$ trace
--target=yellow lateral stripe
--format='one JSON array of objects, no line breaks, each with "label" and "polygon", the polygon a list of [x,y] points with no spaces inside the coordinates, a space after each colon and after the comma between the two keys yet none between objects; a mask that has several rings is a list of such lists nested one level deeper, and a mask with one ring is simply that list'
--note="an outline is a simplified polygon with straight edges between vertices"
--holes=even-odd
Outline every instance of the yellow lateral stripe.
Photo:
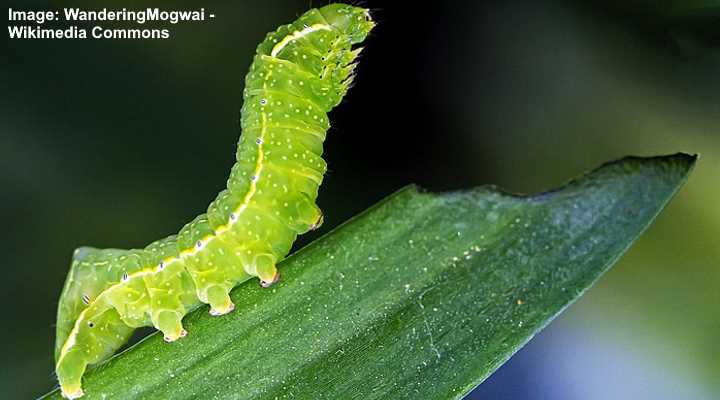
[{"label": "yellow lateral stripe", "polygon": [[272,48],[270,55],[275,58],[279,52],[291,42],[296,39],[301,38],[313,32],[321,30],[333,30],[330,26],[326,24],[322,24],[318,23],[311,26],[306,26],[303,30],[299,31],[295,31],[291,34],[286,36]]}]

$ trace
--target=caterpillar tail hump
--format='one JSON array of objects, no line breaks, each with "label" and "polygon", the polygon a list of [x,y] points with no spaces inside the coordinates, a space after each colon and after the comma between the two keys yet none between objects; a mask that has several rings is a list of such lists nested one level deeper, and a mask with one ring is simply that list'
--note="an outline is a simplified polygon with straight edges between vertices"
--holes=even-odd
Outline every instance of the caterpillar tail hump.
[{"label": "caterpillar tail hump", "polygon": [[246,78],[241,115],[242,132],[226,188],[218,193],[205,212],[181,228],[177,234],[156,241],[144,248],[131,250],[83,248],[76,249],[58,307],[55,354],[56,372],[63,396],[72,400],[83,396],[82,380],[87,368],[112,356],[138,327],[152,326],[160,330],[168,343],[188,335],[182,323],[183,316],[206,303],[212,316],[221,316],[236,308],[228,294],[236,285],[256,276],[265,288],[281,278],[276,266],[288,253],[297,236],[318,227],[324,218],[315,201],[327,167],[322,157],[323,144],[329,125],[327,113],[340,102],[353,81],[356,60],[361,50],[355,46],[364,41],[375,25],[366,9],[343,4],[331,4],[307,12],[294,22],[269,33],[258,47]]}]

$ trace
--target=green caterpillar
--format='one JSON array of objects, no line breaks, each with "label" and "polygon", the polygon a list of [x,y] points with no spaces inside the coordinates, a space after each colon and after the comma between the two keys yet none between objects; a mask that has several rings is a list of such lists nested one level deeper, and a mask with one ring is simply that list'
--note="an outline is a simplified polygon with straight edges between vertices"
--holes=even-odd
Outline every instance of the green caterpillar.
[{"label": "green caterpillar", "polygon": [[224,315],[235,308],[228,294],[239,283],[257,275],[265,287],[280,279],[275,264],[286,256],[297,235],[320,226],[323,216],[315,202],[326,168],[322,155],[322,145],[329,126],[327,112],[339,103],[352,83],[355,60],[361,49],[353,47],[363,41],[374,26],[367,9],[342,4],[333,4],[306,12],[296,21],[271,32],[259,46],[247,76],[241,118],[242,133],[226,189],[220,192],[207,210],[182,228],[178,234],[156,241],[145,248],[132,250],[81,248],[77,249],[59,301],[55,350],[56,372],[64,398],[82,397],[81,379],[88,365],[96,364],[110,357],[138,327],[153,326],[163,332],[166,341],[172,342],[186,335],[182,322],[184,315],[203,304],[209,304],[211,315]]}]

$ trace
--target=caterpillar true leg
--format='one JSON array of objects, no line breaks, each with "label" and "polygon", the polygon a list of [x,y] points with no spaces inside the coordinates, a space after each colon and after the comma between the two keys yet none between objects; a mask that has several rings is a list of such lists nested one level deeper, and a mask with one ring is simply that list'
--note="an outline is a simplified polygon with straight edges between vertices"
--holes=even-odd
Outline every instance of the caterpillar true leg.
[{"label": "caterpillar true leg", "polygon": [[320,214],[319,216],[314,223],[310,226],[310,230],[315,230],[319,229],[322,225],[324,221],[324,215],[321,210],[318,209],[318,210]]}]

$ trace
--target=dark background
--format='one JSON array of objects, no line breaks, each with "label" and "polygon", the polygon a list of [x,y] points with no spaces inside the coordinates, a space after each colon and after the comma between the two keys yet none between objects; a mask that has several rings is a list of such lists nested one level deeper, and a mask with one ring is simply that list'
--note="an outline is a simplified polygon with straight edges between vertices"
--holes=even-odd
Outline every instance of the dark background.
[{"label": "dark background", "polygon": [[[528,1],[379,2],[363,1],[380,23],[366,44],[354,88],[331,116],[333,126],[325,146],[329,170],[318,201],[327,218],[320,232],[304,236],[298,244],[306,243],[411,181],[436,192],[493,183],[515,192],[531,192],[553,187],[605,161],[631,154],[701,153],[701,161],[684,190],[615,268],[581,300],[474,392],[473,399],[708,399],[720,396],[720,269],[720,80],[720,12],[711,2],[615,3]],[[55,384],[52,375],[55,308],[73,249],[81,245],[124,248],[139,247],[174,232],[207,206],[224,184],[234,159],[244,76],[256,46],[266,32],[292,20],[320,1],[266,1],[208,2],[203,6],[218,17],[208,23],[173,26],[169,40],[8,40],[2,52],[0,102],[0,211],[3,251],[0,398],[29,398],[49,390]],[[193,8],[192,2],[16,2],[14,8],[54,9],[75,5],[88,9],[129,7]]]}]

